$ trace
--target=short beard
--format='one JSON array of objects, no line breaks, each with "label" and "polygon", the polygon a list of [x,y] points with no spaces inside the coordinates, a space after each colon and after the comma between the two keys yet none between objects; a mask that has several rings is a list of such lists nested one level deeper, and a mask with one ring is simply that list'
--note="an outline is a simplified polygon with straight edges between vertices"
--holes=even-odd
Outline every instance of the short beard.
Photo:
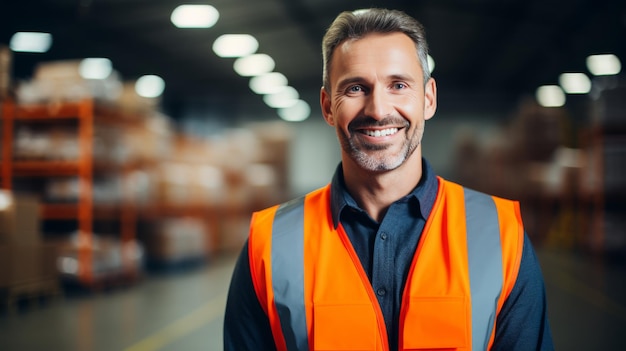
[{"label": "short beard", "polygon": [[[421,136],[415,134],[420,134],[422,129],[417,128],[412,137],[406,136],[408,143],[403,144],[403,148],[398,155],[385,156],[381,159],[370,155],[368,152],[384,151],[390,145],[383,145],[361,144],[353,137],[349,137],[342,131],[340,131],[339,139],[343,150],[350,155],[353,160],[364,169],[373,172],[379,173],[394,170],[401,166],[410,157],[420,144]],[[376,121],[367,118],[356,120],[350,125],[349,129],[353,135],[357,134],[353,131],[359,128],[374,126],[384,126],[392,123],[388,120]],[[405,126],[404,130],[405,134],[409,132],[409,123],[403,120]]]}]

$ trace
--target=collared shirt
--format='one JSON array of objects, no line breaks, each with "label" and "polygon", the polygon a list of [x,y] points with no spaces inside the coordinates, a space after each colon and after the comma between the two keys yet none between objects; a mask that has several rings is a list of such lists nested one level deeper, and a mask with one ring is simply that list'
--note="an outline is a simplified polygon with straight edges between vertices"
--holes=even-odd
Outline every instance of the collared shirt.
[{"label": "collared shirt", "polygon": [[404,284],[422,231],[436,199],[438,188],[438,181],[434,172],[427,161],[423,160],[423,174],[417,186],[407,195],[391,204],[380,223],[371,218],[368,213],[361,209],[345,187],[341,165],[337,169],[331,185],[331,212],[335,226],[341,222],[357,254],[375,292],[385,320],[391,350],[397,350],[400,309]]},{"label": "collared shirt", "polygon": [[422,177],[416,187],[407,195],[391,204],[387,210],[381,222],[377,222],[358,206],[356,202],[348,192],[343,181],[343,172],[339,164],[331,185],[331,212],[335,226],[341,222],[366,272],[382,310],[389,337],[390,350],[397,350],[400,315],[400,305],[402,301],[402,294],[411,263],[425,224],[436,199],[439,184],[434,172],[425,159],[422,163]]},{"label": "collared shirt", "polygon": [[[390,350],[397,350],[398,344],[400,304],[407,273],[426,221],[434,204],[437,192],[438,181],[430,165],[424,159],[422,179],[410,194],[392,203],[379,224],[358,206],[345,187],[340,164],[331,184],[331,209],[335,225],[340,222],[345,229],[378,298],[388,332]],[[529,239],[525,234],[523,253],[517,280],[496,321],[496,332],[493,350],[553,350],[552,341],[547,316],[545,290],[540,267]],[[224,322],[224,351],[265,350],[276,350],[269,321],[257,298],[252,282],[246,242],[232,276]]]}]

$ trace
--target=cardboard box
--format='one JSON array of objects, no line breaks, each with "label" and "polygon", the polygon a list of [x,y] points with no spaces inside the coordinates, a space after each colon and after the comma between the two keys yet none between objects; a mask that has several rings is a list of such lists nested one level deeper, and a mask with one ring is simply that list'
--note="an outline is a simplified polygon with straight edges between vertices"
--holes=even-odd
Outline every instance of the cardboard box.
[{"label": "cardboard box", "polygon": [[41,235],[40,204],[39,197],[32,195],[17,195],[9,191],[4,190],[0,190],[0,244],[9,244],[13,245],[20,244],[29,245],[41,243]]},{"label": "cardboard box", "polygon": [[0,45],[0,100],[7,98],[9,94],[12,82],[11,83],[12,69],[12,62],[13,58],[11,49],[4,45]]},{"label": "cardboard box", "polygon": [[59,277],[57,265],[58,254],[56,245],[48,243],[41,244],[19,245],[0,245],[0,288],[46,280],[55,280]]},{"label": "cardboard box", "polygon": [[208,238],[210,234],[208,229],[204,220],[193,218],[162,219],[155,228],[154,232],[145,235],[144,242],[148,256],[153,260],[165,262],[174,262],[188,259],[201,258],[206,257],[211,250]]},{"label": "cardboard box", "polygon": [[222,252],[239,252],[242,248],[249,235],[250,219],[250,214],[234,214],[222,218],[219,236],[219,242],[220,246],[219,249]]}]

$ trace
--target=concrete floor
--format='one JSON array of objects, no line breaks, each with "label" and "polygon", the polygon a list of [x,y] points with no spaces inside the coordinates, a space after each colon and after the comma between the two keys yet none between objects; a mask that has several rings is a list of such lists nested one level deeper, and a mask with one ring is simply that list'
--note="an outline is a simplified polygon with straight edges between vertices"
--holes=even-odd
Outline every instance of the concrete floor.
[{"label": "concrete floor", "polygon": [[150,275],[134,286],[90,294],[76,294],[55,299],[46,306],[22,309],[0,316],[0,351],[54,350],[65,351],[104,351],[195,350],[222,351],[222,322],[228,284],[235,260],[234,255],[213,260],[210,264],[178,274],[168,274]]},{"label": "concrete floor", "polygon": [[546,284],[550,322],[556,350],[626,350],[626,261],[622,256],[619,262],[591,258],[587,255],[578,255],[565,252],[551,251],[539,251],[539,258],[541,262]]},{"label": "concrete floor", "polygon": [[[222,351],[222,320],[227,288],[235,257],[228,256],[217,259],[204,267],[180,274],[150,276],[135,286],[84,296],[60,297],[45,306],[36,306],[0,316],[0,350],[34,350],[101,351],[199,350]],[[625,263],[611,264],[572,253],[538,250],[545,276],[553,336],[557,350],[626,350],[626,267]]]}]

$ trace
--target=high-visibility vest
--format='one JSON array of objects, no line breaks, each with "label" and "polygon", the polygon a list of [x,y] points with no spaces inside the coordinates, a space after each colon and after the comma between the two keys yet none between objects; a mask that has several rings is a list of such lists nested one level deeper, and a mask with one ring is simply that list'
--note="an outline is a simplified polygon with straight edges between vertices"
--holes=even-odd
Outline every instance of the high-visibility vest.
[{"label": "high-visibility vest", "polygon": [[[253,214],[248,246],[251,274],[257,296],[269,319],[277,350],[388,350],[388,339],[384,319],[373,288],[342,226],[334,227],[330,207],[330,184],[301,198]],[[400,315],[399,350],[484,350],[492,348],[495,333],[497,316],[514,285],[519,268],[524,234],[518,203],[480,193],[439,178],[438,194],[412,261],[403,293]]]}]

